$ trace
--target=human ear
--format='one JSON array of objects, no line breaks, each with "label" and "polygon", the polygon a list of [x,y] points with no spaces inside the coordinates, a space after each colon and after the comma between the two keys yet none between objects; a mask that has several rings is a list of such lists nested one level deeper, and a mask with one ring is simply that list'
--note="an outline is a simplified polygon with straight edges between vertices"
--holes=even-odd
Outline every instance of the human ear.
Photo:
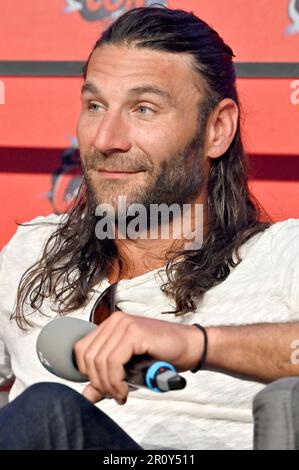
[{"label": "human ear", "polygon": [[226,98],[218,103],[217,107],[213,110],[208,119],[206,134],[206,152],[205,150],[206,157],[213,158],[221,157],[228,149],[237,131],[239,110],[238,106],[234,100]]}]

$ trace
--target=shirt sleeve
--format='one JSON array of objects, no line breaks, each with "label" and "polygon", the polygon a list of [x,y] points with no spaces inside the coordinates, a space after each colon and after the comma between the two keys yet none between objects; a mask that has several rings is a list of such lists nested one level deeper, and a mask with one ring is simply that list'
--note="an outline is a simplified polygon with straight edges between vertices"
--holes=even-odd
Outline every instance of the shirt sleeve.
[{"label": "shirt sleeve", "polygon": [[14,234],[0,253],[0,386],[14,379],[12,368],[15,359],[14,355],[15,353],[14,346],[13,326],[10,320],[10,316],[13,311],[15,304],[19,282],[24,272],[34,264],[41,255],[46,242],[61,221],[64,215],[49,214],[47,217],[39,216],[19,226]]},{"label": "shirt sleeve", "polygon": [[[1,322],[1,297],[0,300],[0,387],[12,381],[13,377],[13,373],[11,367],[10,357],[7,349],[5,343],[5,339],[3,329]],[[0,281],[2,277],[2,271],[5,248],[0,252]]]},{"label": "shirt sleeve", "polygon": [[280,227],[273,235],[271,249],[271,255],[273,263],[273,268],[276,272],[278,283],[278,289],[282,291],[277,294],[282,294],[289,307],[291,319],[295,320],[299,320],[299,219],[290,219],[280,224],[276,224]]}]

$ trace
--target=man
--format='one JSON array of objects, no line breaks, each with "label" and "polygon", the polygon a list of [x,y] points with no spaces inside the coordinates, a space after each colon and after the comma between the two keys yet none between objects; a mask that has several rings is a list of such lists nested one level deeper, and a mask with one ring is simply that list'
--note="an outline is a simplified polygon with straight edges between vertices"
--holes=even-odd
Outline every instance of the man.
[{"label": "man", "polygon": [[[83,184],[72,211],[66,217],[48,216],[21,227],[2,252],[1,291],[1,337],[6,346],[2,370],[3,381],[15,376],[10,398],[15,399],[0,412],[0,446],[7,448],[36,448],[159,449],[251,448],[253,431],[251,404],[254,396],[267,382],[299,373],[299,368],[291,359],[291,344],[299,335],[298,241],[299,223],[293,219],[275,224],[260,221],[258,208],[248,190],[245,156],[240,131],[240,111],[231,50],[213,29],[192,14],[179,10],[151,7],[134,9],[125,14],[106,30],[95,46],[87,62],[82,90],[82,110],[78,124],[78,138],[84,176]],[[36,339],[42,327],[59,314],[88,320],[95,301],[104,290],[118,281],[115,301],[118,308],[93,331],[74,346],[79,369],[91,381],[87,386],[57,379],[41,367],[35,353]],[[183,207],[190,205],[190,226],[194,233],[200,224],[203,234],[202,246],[187,245],[188,236],[182,228],[177,238],[174,229],[180,217],[172,216],[168,238],[162,238],[163,219],[155,221],[160,231],[156,238],[136,237],[115,230],[115,237],[103,237],[103,217],[111,221],[109,233],[119,226],[125,216],[125,228],[129,228],[133,215],[125,211],[136,203],[146,209],[146,221],[152,223],[150,208],[161,203]],[[172,363],[187,379],[187,388],[160,394],[141,389],[129,393],[125,378],[124,366],[133,355],[145,354]],[[56,384],[31,384],[58,381],[82,393],[85,399],[70,389]],[[198,206],[203,207],[203,220],[196,218]],[[124,208],[120,198],[126,198]]]}]

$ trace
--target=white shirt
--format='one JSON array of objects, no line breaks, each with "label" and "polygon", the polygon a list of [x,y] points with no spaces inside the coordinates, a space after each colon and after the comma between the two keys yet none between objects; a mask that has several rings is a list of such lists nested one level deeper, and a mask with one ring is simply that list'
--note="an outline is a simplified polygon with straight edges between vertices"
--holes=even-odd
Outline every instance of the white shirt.
[{"label": "white shirt", "polygon": [[[206,293],[196,312],[177,317],[172,314],[161,315],[161,311],[171,310],[174,304],[160,289],[162,282],[157,269],[132,279],[119,281],[116,296],[116,302],[119,308],[127,313],[186,324],[199,323],[205,326],[242,325],[269,322],[290,322],[299,320],[299,219],[290,219],[274,224],[264,232],[256,235],[243,246],[240,251],[243,261],[233,269],[227,279]],[[208,371],[200,371],[195,374],[188,372],[182,374],[187,380],[186,389],[159,394],[146,389],[130,392],[127,403],[122,407],[113,400],[103,400],[97,405],[142,446],[147,449],[251,449],[253,444],[252,398],[263,388],[262,384],[248,380],[242,380],[225,374]],[[35,323],[32,329],[23,332],[10,318],[15,302],[18,283],[25,270],[37,260],[48,237],[55,230],[55,225],[20,226],[2,252],[0,262],[0,385],[15,375],[15,381],[10,393],[10,401],[30,385],[42,381],[62,382],[81,392],[86,385],[62,380],[46,371],[40,363],[36,354],[36,339],[42,327],[57,315],[46,301],[43,309],[50,319],[35,312],[30,318]],[[95,290],[87,306],[72,312],[69,316],[88,320],[91,309],[98,296],[109,284],[106,278]],[[62,218],[53,214],[47,217],[39,217],[30,222],[59,222]]]}]

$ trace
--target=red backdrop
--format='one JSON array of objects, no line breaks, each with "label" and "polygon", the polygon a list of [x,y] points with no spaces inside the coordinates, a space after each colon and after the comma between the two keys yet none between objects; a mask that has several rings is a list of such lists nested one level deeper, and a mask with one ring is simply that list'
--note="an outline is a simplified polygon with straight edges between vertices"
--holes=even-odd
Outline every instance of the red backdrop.
[{"label": "red backdrop", "polygon": [[[6,243],[16,229],[15,221],[25,221],[37,215],[53,212],[53,203],[49,194],[53,185],[53,172],[60,168],[63,150],[69,147],[71,137],[75,135],[76,122],[80,108],[80,78],[54,77],[26,77],[4,76],[0,78],[5,100],[0,101],[0,194],[2,205],[0,220],[0,247]],[[284,79],[271,79],[243,78],[237,80],[243,112],[242,128],[247,151],[251,154],[252,170],[251,185],[254,193],[272,216],[276,220],[299,216],[299,188],[298,184],[299,166],[298,133],[299,103],[299,85],[294,78]],[[76,1],[88,7],[90,13],[95,15],[98,10],[105,11],[105,18],[89,21],[84,17],[82,8],[68,13],[64,10],[70,2],[65,0],[16,0],[12,1],[0,0],[0,60],[61,60],[65,61],[86,59],[97,37],[114,15],[120,14],[120,8],[143,5],[147,0],[94,0]],[[191,10],[214,27],[235,52],[237,62],[275,62],[298,61],[299,33],[288,35],[284,33],[291,22],[288,13],[289,0],[208,0],[181,1],[169,0],[164,3],[171,7]],[[69,181],[61,180],[61,184],[67,185]],[[71,168],[67,161],[66,169]]]}]

